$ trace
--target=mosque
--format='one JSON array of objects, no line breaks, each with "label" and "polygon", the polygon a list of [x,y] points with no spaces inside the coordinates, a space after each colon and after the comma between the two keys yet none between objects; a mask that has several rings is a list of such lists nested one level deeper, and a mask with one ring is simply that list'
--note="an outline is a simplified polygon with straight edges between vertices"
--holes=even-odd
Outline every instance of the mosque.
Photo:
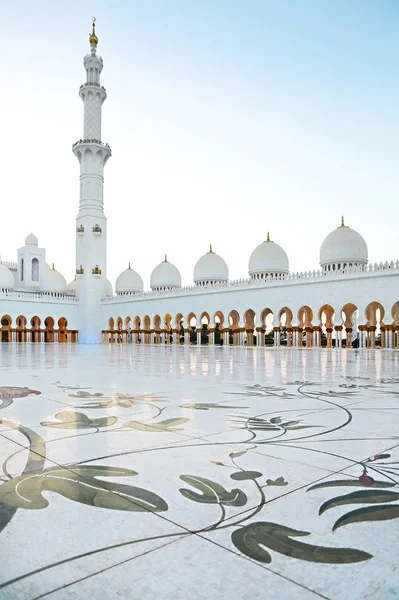
[{"label": "mosque", "polygon": [[80,191],[79,210],[76,222],[76,278],[68,285],[62,274],[47,264],[45,248],[39,246],[39,240],[31,233],[17,253],[17,262],[0,262],[0,293],[1,341],[7,343],[103,343],[257,345],[300,347],[368,347],[399,348],[399,260],[370,265],[367,244],[361,235],[343,222],[324,239],[320,249],[320,270],[290,273],[288,255],[270,236],[256,247],[249,258],[248,278],[230,281],[227,263],[212,248],[197,261],[194,268],[194,285],[183,287],[179,270],[166,259],[154,268],[150,281],[151,291],[145,291],[142,277],[129,266],[115,281],[115,291],[106,276],[107,242],[107,222],[104,211],[103,184],[104,167],[111,155],[110,146],[101,140],[101,112],[107,93],[100,80],[104,60],[97,54],[98,40],[93,22],[89,53],[83,58],[87,81],[80,86],[79,94],[84,106],[83,137],[71,147],[80,165]]}]

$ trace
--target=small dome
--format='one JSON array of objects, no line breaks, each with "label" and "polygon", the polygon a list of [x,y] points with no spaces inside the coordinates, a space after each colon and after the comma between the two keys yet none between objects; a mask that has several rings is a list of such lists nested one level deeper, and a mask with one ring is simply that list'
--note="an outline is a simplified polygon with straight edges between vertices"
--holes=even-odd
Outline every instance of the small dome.
[{"label": "small dome", "polygon": [[325,270],[330,270],[329,267],[338,270],[347,266],[355,266],[368,264],[368,250],[366,242],[360,234],[344,224],[344,219],[342,218],[341,226],[337,228],[328,235],[323,242],[320,249],[320,265]]},{"label": "small dome", "polygon": [[262,279],[268,276],[272,276],[287,275],[289,272],[289,263],[287,254],[281,246],[270,240],[270,237],[268,233],[267,240],[255,248],[250,257],[249,262],[249,274],[252,279]]},{"label": "small dome", "polygon": [[129,262],[129,267],[119,275],[116,281],[115,288],[117,295],[133,294],[143,292],[143,281],[140,275],[131,268]]},{"label": "small dome", "polygon": [[32,233],[28,235],[25,240],[25,246],[38,246],[38,238]]},{"label": "small dome", "polygon": [[12,273],[8,267],[7,266],[0,263],[0,290],[12,290],[14,287],[14,278]]},{"label": "small dome", "polygon": [[165,260],[161,263],[156,266],[152,272],[150,280],[150,286],[152,290],[160,290],[173,289],[181,287],[181,277],[180,273],[176,267],[171,263],[167,261],[167,257],[165,254]]},{"label": "small dome", "polygon": [[113,295],[113,287],[111,282],[107,279],[105,279],[104,286],[104,297],[112,297]]},{"label": "small dome", "polygon": [[67,284],[65,279],[62,274],[53,268],[44,272],[40,280],[40,290],[45,293],[65,294],[67,290]]},{"label": "small dome", "polygon": [[201,286],[212,285],[222,282],[228,282],[229,276],[228,268],[226,262],[217,254],[213,252],[211,244],[209,252],[201,257],[197,262],[194,268],[194,281],[196,285],[203,285]]},{"label": "small dome", "polygon": [[67,294],[70,295],[76,295],[76,277],[74,280],[70,282],[67,286]]}]

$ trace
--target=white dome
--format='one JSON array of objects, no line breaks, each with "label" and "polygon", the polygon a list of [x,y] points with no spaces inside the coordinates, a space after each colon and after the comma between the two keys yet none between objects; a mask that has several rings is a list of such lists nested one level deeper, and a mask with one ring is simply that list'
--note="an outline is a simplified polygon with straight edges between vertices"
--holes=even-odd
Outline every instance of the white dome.
[{"label": "white dome", "polygon": [[289,263],[287,254],[281,246],[270,240],[268,233],[267,240],[255,248],[250,257],[249,262],[249,274],[252,279],[257,279],[262,278],[268,275],[274,275],[289,274]]},{"label": "white dome", "polygon": [[70,282],[67,286],[67,294],[72,295],[76,295],[76,277],[74,280]]},{"label": "white dome", "polygon": [[0,263],[0,290],[5,289],[10,290],[14,288],[14,278],[11,271],[10,270],[7,266]]},{"label": "white dome", "polygon": [[66,293],[67,289],[67,284],[65,279],[62,274],[53,268],[49,270],[44,272],[40,280],[40,290],[45,293],[53,293],[62,294]]},{"label": "white dome", "polygon": [[363,265],[368,263],[368,250],[366,242],[360,234],[349,227],[345,226],[342,218],[342,224],[328,235],[323,242],[320,249],[320,264],[323,268],[329,265],[335,265],[338,269],[347,266]]},{"label": "white dome", "polygon": [[118,295],[130,294],[139,293],[143,291],[143,281],[140,275],[131,268],[129,262],[129,267],[118,276],[115,286],[115,290]]},{"label": "white dome", "polygon": [[212,251],[212,245],[209,252],[201,257],[197,262],[194,268],[194,282],[198,285],[203,285],[214,284],[220,282],[227,282],[229,278],[228,268],[226,262],[217,254]]},{"label": "white dome", "polygon": [[32,246],[38,246],[38,238],[32,233],[28,235],[25,240],[25,246],[31,245]]},{"label": "white dome", "polygon": [[105,279],[104,286],[104,297],[112,297],[113,295],[113,287],[111,283],[108,279]]},{"label": "white dome", "polygon": [[152,272],[150,280],[150,286],[152,290],[169,289],[177,288],[181,287],[181,277],[180,273],[176,267],[171,263],[167,261],[167,257],[165,255],[165,261],[157,265]]}]

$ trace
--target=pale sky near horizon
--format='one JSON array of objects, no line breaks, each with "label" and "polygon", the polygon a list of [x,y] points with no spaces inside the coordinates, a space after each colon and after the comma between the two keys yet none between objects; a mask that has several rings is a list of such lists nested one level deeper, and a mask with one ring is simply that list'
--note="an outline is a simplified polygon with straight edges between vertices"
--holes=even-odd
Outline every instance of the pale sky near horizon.
[{"label": "pale sky near horizon", "polygon": [[70,282],[75,270],[75,223],[79,198],[79,165],[70,148],[83,134],[83,106],[77,91],[84,81],[83,56],[89,51],[88,38],[92,15],[97,16],[98,52],[105,60],[101,81],[109,96],[103,106],[103,141],[108,142],[114,154],[105,167],[104,201],[108,225],[108,278],[113,282],[130,261],[143,278],[148,290],[151,270],[165,255],[181,270],[184,285],[191,285],[194,262],[212,246],[227,261],[232,279],[247,277],[249,253],[270,234],[288,252],[291,271],[317,269],[320,244],[345,214],[345,222],[365,236],[371,262],[399,259],[399,167],[399,56],[398,51],[399,3],[395,1],[253,0],[154,0],[44,1],[8,3],[0,0],[2,28],[0,39],[1,99],[1,182],[2,222],[0,246],[1,259],[15,261],[17,249],[32,230],[46,249],[48,259]]}]

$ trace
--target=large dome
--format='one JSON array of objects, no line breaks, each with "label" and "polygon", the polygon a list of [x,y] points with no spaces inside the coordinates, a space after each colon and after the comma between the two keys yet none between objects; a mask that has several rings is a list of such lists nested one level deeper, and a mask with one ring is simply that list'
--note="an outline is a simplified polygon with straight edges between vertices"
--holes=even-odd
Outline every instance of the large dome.
[{"label": "large dome", "polygon": [[65,294],[67,290],[67,284],[65,279],[62,274],[55,270],[53,264],[53,268],[49,270],[44,272],[40,280],[40,289],[42,292],[52,294],[52,293],[61,294]]},{"label": "large dome", "polygon": [[7,266],[0,263],[0,290],[12,290],[14,287],[14,278],[12,273],[8,267]]},{"label": "large dome", "polygon": [[341,226],[337,228],[328,235],[323,242],[320,249],[320,265],[325,270],[339,270],[348,266],[366,265],[368,261],[368,250],[366,242],[360,234],[344,224],[344,219],[342,218]]},{"label": "large dome", "polygon": [[156,291],[163,290],[168,290],[182,287],[181,286],[181,277],[180,273],[176,267],[171,263],[167,261],[167,257],[165,254],[165,260],[156,266],[152,272],[150,280],[150,285],[151,289]]},{"label": "large dome", "polygon": [[122,272],[118,277],[116,281],[115,288],[117,295],[133,294],[143,292],[143,281],[140,275],[131,268],[129,263],[128,269]]},{"label": "large dome", "polygon": [[25,240],[25,246],[31,245],[32,246],[38,246],[38,238],[32,233],[28,235]]},{"label": "large dome", "polygon": [[255,248],[250,257],[249,262],[249,274],[252,279],[263,279],[267,277],[277,277],[283,275],[287,275],[289,272],[289,263],[287,254],[281,246],[270,240],[270,237],[268,233],[267,240]]},{"label": "large dome", "polygon": [[194,269],[194,281],[196,285],[206,286],[207,285],[213,285],[222,282],[228,282],[229,276],[228,268],[226,262],[218,254],[214,253],[210,245],[210,251],[201,257],[197,262]]}]

